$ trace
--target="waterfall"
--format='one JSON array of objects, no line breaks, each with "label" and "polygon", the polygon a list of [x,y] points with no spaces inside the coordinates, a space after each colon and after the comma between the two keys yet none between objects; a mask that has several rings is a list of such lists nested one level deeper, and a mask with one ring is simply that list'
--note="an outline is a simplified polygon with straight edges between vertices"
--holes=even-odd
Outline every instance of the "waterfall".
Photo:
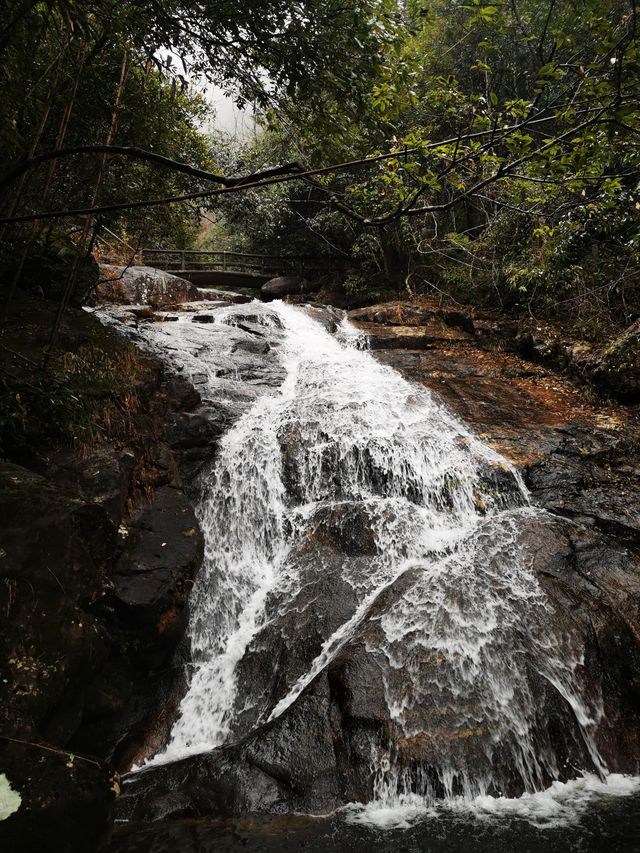
[{"label": "waterfall", "polygon": [[[334,334],[300,308],[278,303],[230,307],[216,311],[217,327],[253,323],[273,332],[272,343],[283,372],[283,381],[253,401],[222,439],[210,469],[202,475],[198,511],[206,542],[205,560],[191,597],[190,635],[193,661],[190,682],[167,748],[150,763],[168,762],[232,742],[247,726],[276,720],[356,635],[379,664],[394,737],[371,746],[375,801],[385,805],[416,795],[424,799],[500,793],[509,776],[528,792],[540,790],[562,772],[532,691],[537,680],[551,687],[570,710],[581,751],[597,773],[606,774],[592,737],[602,711],[597,697],[584,695],[578,673],[581,662],[570,640],[556,628],[552,610],[521,550],[520,539],[530,519],[544,520],[544,512],[533,507],[517,471],[489,446],[478,439],[431,394],[375,360],[354,328],[344,320]],[[283,675],[284,689],[267,701],[239,679],[239,666],[258,635],[286,613],[306,582],[299,556],[336,518],[344,520],[348,536],[366,535],[366,559],[343,560],[341,577],[353,594],[350,610],[301,671]],[[184,355],[181,362],[215,390],[220,380],[214,365]],[[165,324],[180,361],[180,336],[190,323]],[[363,519],[363,533],[351,519]]]}]

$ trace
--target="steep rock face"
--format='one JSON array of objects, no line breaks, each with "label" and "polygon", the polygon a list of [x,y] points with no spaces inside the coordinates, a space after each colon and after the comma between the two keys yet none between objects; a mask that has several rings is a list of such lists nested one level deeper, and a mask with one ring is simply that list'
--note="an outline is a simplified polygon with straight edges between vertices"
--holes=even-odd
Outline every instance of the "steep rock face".
[{"label": "steep rock face", "polygon": [[[0,467],[0,507],[5,523],[2,539],[2,582],[0,596],[2,609],[0,703],[1,722],[0,767],[22,799],[19,810],[0,824],[0,836],[9,851],[35,850],[46,841],[61,836],[68,850],[81,850],[104,834],[114,797],[113,778],[108,768],[96,760],[74,759],[69,752],[40,744],[66,745],[80,724],[83,716],[87,682],[109,657],[110,641],[104,625],[91,610],[101,591],[116,549],[116,530],[104,507],[88,503],[20,466],[3,463]],[[68,834],[65,824],[74,828]]]},{"label": "steep rock face", "polygon": [[153,652],[162,654],[162,641],[167,641],[171,647],[184,631],[184,617],[190,581],[194,578],[203,556],[203,543],[192,505],[183,493],[169,486],[164,486],[156,491],[153,502],[139,511],[132,519],[128,527],[126,547],[111,573],[112,593],[126,620],[139,627],[145,625],[155,632],[152,644]]},{"label": "steep rock face", "polygon": [[2,541],[3,607],[7,630],[3,631],[3,669],[1,710],[3,715],[2,730],[23,733],[38,731],[47,737],[67,739],[76,722],[69,688],[84,674],[91,658],[104,658],[105,638],[96,621],[85,609],[100,593],[116,549],[116,531],[106,511],[98,505],[87,503],[48,483],[46,479],[18,466],[3,463],[0,469],[2,518],[10,519],[10,526],[5,528]]},{"label": "steep rock face", "polygon": [[[572,703],[547,673],[527,670],[533,730],[539,749],[558,756],[557,776],[569,779],[577,768],[596,769],[593,746],[611,770],[635,773],[640,761],[640,628],[640,584],[638,462],[637,430],[622,407],[591,407],[567,381],[510,353],[498,353],[476,346],[464,316],[416,315],[413,307],[405,308],[408,325],[423,325],[420,335],[429,345],[382,347],[376,355],[408,378],[431,388],[481,436],[518,467],[542,513],[514,518],[512,534],[523,563],[531,568],[546,597],[541,642],[549,631],[567,637],[567,652],[594,710],[593,743],[589,745],[578,729]],[[345,579],[365,570],[373,557],[371,520],[356,507],[343,503],[324,509],[311,520],[304,545],[291,557],[300,589],[285,608],[275,595],[266,605],[268,624],[256,635],[239,665],[235,723],[230,745],[170,765],[155,767],[133,776],[117,806],[122,817],[135,821],[299,811],[321,814],[352,801],[370,800],[376,783],[371,757],[393,744],[393,762],[418,786],[425,768],[438,765],[444,753],[458,755],[461,762],[483,762],[492,733],[482,726],[462,727],[456,709],[417,689],[416,713],[432,722],[425,733],[400,737],[389,710],[389,696],[417,677],[435,683],[443,662],[435,652],[421,646],[415,656],[391,655],[380,622],[401,601],[412,601],[419,621],[427,574],[418,566],[398,577],[359,614],[349,637],[322,660],[322,651],[338,627],[356,615],[357,600]],[[282,446],[284,473],[290,499],[299,500],[296,468],[305,451],[293,429]],[[513,771],[510,756],[496,756],[502,786],[493,792],[521,793],[522,782]],[[268,714],[315,662],[314,676],[272,720]],[[375,330],[380,338],[393,334],[399,315],[383,306],[376,322],[389,319],[391,331]],[[500,528],[489,521],[481,533],[487,543],[500,542]],[[475,557],[473,574],[482,580],[488,558],[481,549]],[[439,782],[434,776],[429,780],[437,796]],[[488,474],[487,489],[500,485]],[[503,580],[505,597],[509,595],[508,579]]]},{"label": "steep rock face", "polygon": [[[183,688],[178,648],[185,629],[188,592],[202,559],[203,537],[186,494],[183,461],[191,454],[202,461],[214,452],[214,435],[205,442],[176,436],[176,422],[191,413],[201,399],[191,384],[180,376],[166,376],[161,365],[149,363],[146,385],[139,390],[144,405],[132,416],[131,443],[103,443],[81,454],[68,447],[36,446],[31,457],[35,470],[7,462],[0,463],[0,511],[3,521],[0,537],[0,718],[1,722],[0,769],[23,800],[19,809],[0,825],[3,849],[19,851],[41,850],[44,840],[60,839],[60,849],[84,851],[94,849],[107,829],[119,781],[108,760],[121,769],[132,761],[146,742],[165,738]],[[70,341],[75,329],[70,315],[66,332]]]},{"label": "steep rock face", "polygon": [[[243,727],[249,732],[237,742],[206,754],[140,773],[131,779],[118,803],[119,815],[133,821],[299,811],[323,814],[350,802],[372,799],[374,780],[371,755],[391,741],[395,733],[388,706],[389,677],[410,683],[415,669],[391,668],[382,648],[379,619],[394,602],[420,588],[421,571],[413,571],[396,580],[371,607],[349,642],[326,664],[294,703],[270,723]],[[635,773],[640,755],[640,641],[635,627],[640,589],[640,562],[625,551],[614,548],[604,535],[586,531],[567,520],[550,518],[534,525],[523,524],[518,535],[524,559],[530,561],[553,609],[553,620],[565,631],[570,617],[572,639],[589,692],[601,699],[604,714],[596,733],[596,746],[612,771]],[[249,708],[271,688],[270,700],[284,696],[299,673],[306,670],[335,626],[332,615],[310,627],[306,610],[313,601],[312,619],[317,620],[339,602],[346,612],[334,614],[338,623],[350,612],[340,581],[344,562],[334,556],[335,571],[331,572],[321,544],[312,555],[324,563],[322,584],[306,586],[301,600],[259,635],[242,665],[243,701]],[[483,755],[487,733],[480,728],[460,729],[447,707],[433,707],[428,694],[415,712],[432,716],[429,734],[397,740],[394,761],[411,775],[421,766],[437,765],[444,746],[448,755],[459,746],[461,759],[473,761]],[[547,679],[531,676],[531,705],[538,710],[539,738],[551,745],[561,760],[560,778],[572,777],[575,766],[594,769],[588,751],[576,732],[572,709]],[[290,667],[290,684],[277,683],[275,664]],[[440,664],[424,650],[421,673]],[[515,777],[508,793],[520,793]]]},{"label": "steep rock face", "polygon": [[[637,474],[640,457],[639,428],[633,411],[620,406],[591,406],[576,387],[554,372],[527,361],[510,352],[488,350],[482,345],[450,342],[419,351],[410,348],[378,353],[377,357],[409,378],[432,389],[485,440],[519,468],[535,503],[557,518],[523,533],[538,578],[564,627],[577,625],[584,670],[592,680],[592,690],[601,690],[604,714],[598,729],[598,747],[610,766],[636,771],[638,755],[637,721],[638,717],[640,573],[639,545],[640,493]],[[375,322],[388,320],[385,305],[382,313]],[[507,344],[515,339],[512,331],[506,331]],[[497,335],[498,325],[494,324],[490,334]]]}]

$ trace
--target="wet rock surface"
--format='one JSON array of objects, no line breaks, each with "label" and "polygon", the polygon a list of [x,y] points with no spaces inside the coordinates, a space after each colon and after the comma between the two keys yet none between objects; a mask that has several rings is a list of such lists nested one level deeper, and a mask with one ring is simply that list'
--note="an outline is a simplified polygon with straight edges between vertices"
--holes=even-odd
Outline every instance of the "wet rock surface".
[{"label": "wet rock surface", "polygon": [[590,405],[574,385],[550,371],[530,364],[512,355],[457,348],[448,346],[425,353],[409,350],[379,353],[378,358],[412,380],[431,388],[482,437],[522,470],[523,476],[537,503],[550,511],[598,528],[605,532],[638,542],[640,511],[640,490],[638,486],[639,430],[634,411],[619,407]]},{"label": "wet rock surface", "polygon": [[[412,380],[427,385],[486,440],[519,468],[535,502],[557,518],[541,527],[529,526],[525,537],[534,568],[561,622],[578,625],[585,670],[593,680],[593,690],[602,689],[605,712],[599,731],[599,747],[610,764],[634,773],[638,752],[637,728],[638,712],[639,637],[637,617],[640,600],[640,566],[639,551],[640,491],[637,480],[640,450],[637,414],[630,408],[589,404],[575,385],[555,373],[508,352],[487,351],[484,346],[455,343],[437,346],[427,352],[408,349],[377,353],[378,358]],[[374,321],[383,323],[397,315],[384,305]],[[490,334],[505,335],[504,328],[493,326]],[[515,340],[509,329],[506,340]]]},{"label": "wet rock surface", "polygon": [[349,311],[349,318],[369,334],[372,349],[433,349],[442,340],[466,341],[474,348],[478,347],[494,353],[513,353],[535,364],[561,371],[573,379],[596,390],[600,394],[630,405],[640,401],[640,333],[638,320],[607,345],[597,345],[587,341],[572,339],[560,329],[523,318],[508,318],[496,311],[469,307],[449,308],[425,298],[409,301],[395,301]]},{"label": "wet rock surface", "polygon": [[163,656],[162,646],[167,643],[171,648],[184,632],[184,619],[189,590],[202,560],[203,552],[202,535],[191,503],[182,492],[169,486],[163,486],[155,492],[153,502],[142,509],[131,519],[127,531],[126,548],[118,560],[110,576],[112,593],[125,619],[138,627],[145,626],[155,634],[151,639],[151,653]]},{"label": "wet rock surface", "polygon": [[[523,561],[532,568],[548,600],[547,625],[568,636],[586,690],[603,710],[593,738],[610,770],[635,774],[640,760],[640,633],[638,626],[640,595],[639,509],[637,425],[623,407],[592,406],[569,381],[512,353],[487,350],[486,341],[508,333],[487,321],[486,327],[471,324],[465,314],[384,306],[360,312],[359,326],[373,321],[376,356],[408,378],[432,389],[483,438],[519,468],[536,504],[550,514],[514,521],[514,540]],[[355,517],[348,506],[328,509],[310,524],[305,546],[295,556],[300,586],[285,608],[277,598],[267,602],[268,624],[257,634],[240,663],[235,737],[229,746],[173,764],[152,768],[131,778],[117,806],[122,817],[134,822],[299,811],[321,814],[354,801],[367,801],[373,794],[372,752],[395,742],[394,761],[410,775],[438,762],[443,746],[470,761],[481,761],[492,733],[482,728],[460,728],[454,710],[426,695],[415,705],[416,713],[433,721],[430,734],[398,738],[389,711],[389,690],[415,677],[414,660],[396,660],[391,668],[383,648],[380,618],[402,599],[421,601],[420,589],[428,574],[418,566],[394,580],[361,612],[346,641],[316,666],[316,673],[291,703],[270,721],[267,714],[312,665],[337,627],[354,617],[357,603],[347,577],[358,575],[357,562],[371,560],[370,520]],[[548,676],[528,673],[540,749],[550,748],[560,759],[559,778],[571,778],[577,767],[594,770],[593,758],[576,732],[573,709]],[[287,484],[295,498],[297,457],[305,452],[292,433],[282,449]],[[519,794],[522,789],[505,756],[500,793]],[[437,671],[442,664],[436,654],[423,648],[419,671]],[[499,541],[498,533],[487,527],[487,542]],[[479,555],[476,572],[482,578],[483,560]]]},{"label": "wet rock surface", "polygon": [[[118,803],[119,815],[133,821],[304,811],[321,815],[352,802],[365,802],[373,798],[372,752],[391,742],[395,733],[388,706],[389,678],[407,684],[413,677],[409,661],[391,669],[382,648],[378,617],[407,592],[419,591],[423,573],[419,571],[398,578],[369,609],[353,636],[282,715],[268,724],[238,725],[250,734],[231,746],[133,776]],[[612,771],[635,773],[640,752],[640,697],[639,693],[640,645],[634,628],[640,591],[640,562],[596,532],[587,534],[572,523],[558,518],[541,526],[523,525],[520,535],[524,558],[531,561],[562,629],[570,611],[573,642],[580,656],[590,691],[602,698],[604,716],[596,736],[598,748]],[[340,582],[344,562],[331,571],[321,549],[313,555],[324,566],[324,578],[302,592],[297,604],[313,612],[303,619],[284,611],[256,640],[240,667],[241,678],[246,678],[243,701],[259,711],[265,680],[272,688],[271,703],[291,686],[278,685],[275,664],[288,666],[292,676],[307,670],[333,626],[323,622],[313,609],[316,604],[320,613],[340,601],[344,611],[335,613],[336,622],[349,616],[349,601]],[[448,754],[459,745],[460,765],[482,759],[489,734],[484,728],[461,729],[453,711],[426,696],[413,712],[431,718],[430,734],[398,739],[395,760],[411,774],[421,765],[438,764],[443,743]],[[547,739],[565,764],[559,778],[571,778],[576,766],[594,770],[587,751],[573,733],[572,709],[546,679],[532,677],[532,706],[538,709],[540,746]],[[421,669],[439,666],[437,657],[422,649]],[[506,792],[514,796],[523,792],[514,776]],[[505,785],[509,785],[510,767],[504,766]]]},{"label": "wet rock surface", "polygon": [[[161,379],[150,404],[153,437],[144,454],[154,493],[132,505],[129,485],[141,461],[122,448],[110,448],[83,463],[64,455],[52,456],[45,476],[11,465],[0,470],[0,501],[21,508],[1,558],[10,559],[0,609],[9,608],[19,629],[10,635],[2,658],[15,668],[9,684],[20,687],[17,717],[4,720],[13,735],[112,759],[122,769],[155,753],[167,739],[185,689],[187,596],[202,555],[202,537],[189,500],[196,478],[212,463],[222,436],[255,401],[277,389],[286,376],[278,353],[285,333],[269,307],[219,305],[205,309],[212,322],[192,322],[187,313],[164,323],[156,311],[143,345],[163,354],[175,371]],[[144,829],[114,842],[113,850],[165,849],[162,844],[189,843],[181,820],[300,812],[324,814],[348,803],[371,800],[376,780],[371,757],[393,744],[393,760],[413,779],[440,761],[443,750],[480,763],[492,736],[484,726],[461,727],[455,705],[416,689],[415,714],[432,721],[427,733],[398,736],[388,702],[419,674],[443,671],[436,651],[419,645],[409,658],[390,650],[381,625],[385,615],[403,600],[414,601],[418,620],[429,566],[415,566],[394,578],[360,610],[353,580],[369,571],[376,554],[373,519],[348,500],[323,506],[308,520],[303,543],[291,558],[297,585],[286,600],[275,594],[265,604],[269,618],[239,662],[234,734],[228,746],[131,775],[116,803],[117,815],[133,825],[159,821],[170,828],[162,839]],[[376,358],[440,395],[478,434],[518,467],[537,504],[551,514],[514,522],[513,535],[523,559],[532,568],[549,601],[548,626],[569,634],[581,677],[604,712],[594,733],[598,750],[611,770],[635,773],[640,762],[640,565],[637,427],[623,407],[592,407],[572,385],[541,366],[485,346],[499,331],[470,324],[464,314],[382,306],[354,319],[373,324]],[[560,778],[570,778],[578,768],[593,769],[593,758],[576,733],[572,708],[548,678],[532,672],[529,679],[539,741],[561,757]],[[90,827],[77,829],[84,840],[105,829],[114,779],[99,761],[74,779],[63,820],[73,820],[73,809],[84,809]],[[52,778],[42,773],[42,787],[33,787],[29,755],[15,744],[5,752],[16,781],[40,810]],[[282,461],[290,501],[304,498],[297,479],[306,450],[293,430],[282,436]],[[496,757],[505,793],[522,792],[507,758]],[[341,314],[313,307],[309,311],[331,333],[337,331]],[[313,675],[271,720],[270,712],[312,668]],[[327,642],[350,619],[353,627],[323,660]],[[496,471],[486,473],[485,496],[504,487]],[[473,566],[482,584],[489,559],[479,556]],[[484,539],[499,542],[500,530],[488,519]],[[19,832],[27,811],[3,823]],[[371,459],[357,462],[375,472]],[[46,644],[51,661],[37,652]],[[136,326],[126,330],[137,341]]]}]

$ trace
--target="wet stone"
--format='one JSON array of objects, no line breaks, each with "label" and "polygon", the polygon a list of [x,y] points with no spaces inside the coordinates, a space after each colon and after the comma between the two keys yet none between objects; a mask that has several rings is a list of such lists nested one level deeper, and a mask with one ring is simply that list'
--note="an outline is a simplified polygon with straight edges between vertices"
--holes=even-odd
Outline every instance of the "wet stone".
[{"label": "wet stone", "polygon": [[[182,362],[206,362],[202,399],[213,399],[221,389],[256,385],[255,405],[239,410],[207,472],[201,508],[209,555],[192,595],[194,672],[166,756],[174,763],[154,765],[133,777],[119,803],[120,816],[137,822],[291,812],[322,814],[357,800],[396,804],[400,795],[418,794],[425,804],[452,796],[516,795],[576,776],[576,768],[634,773],[640,756],[638,701],[640,650],[636,628],[640,563],[623,538],[633,536],[634,486],[622,467],[636,470],[612,428],[582,429],[566,422],[575,402],[569,390],[549,387],[546,373],[527,370],[511,355],[475,351],[478,336],[501,333],[492,318],[471,323],[458,313],[419,312],[394,306],[360,316],[379,340],[394,341],[379,357],[414,383],[334,339],[334,323],[320,325],[299,309],[275,303],[267,309],[222,310],[206,345],[190,322],[182,340]],[[539,506],[531,506],[511,459],[521,468]],[[285,383],[280,359],[290,366],[295,382]]]}]

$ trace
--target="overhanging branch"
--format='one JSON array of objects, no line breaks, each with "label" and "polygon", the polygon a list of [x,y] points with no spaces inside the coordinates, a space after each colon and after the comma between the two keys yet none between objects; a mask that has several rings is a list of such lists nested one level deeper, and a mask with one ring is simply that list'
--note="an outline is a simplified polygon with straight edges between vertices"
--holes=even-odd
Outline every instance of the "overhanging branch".
[{"label": "overhanging branch", "polygon": [[0,180],[0,190],[12,183],[24,174],[39,165],[49,161],[65,159],[73,156],[92,154],[118,156],[147,161],[187,175],[229,187],[237,185],[249,180],[257,180],[278,175],[289,174],[302,170],[300,164],[294,163],[273,167],[258,173],[242,177],[227,177],[194,167],[180,161],[138,147],[105,145],[86,145],[48,151],[22,161],[4,176]]},{"label": "overhanging branch", "polygon": [[[347,205],[335,196],[331,194],[331,201],[337,209],[362,225],[369,227],[381,227],[401,218],[447,211],[466,199],[472,197],[487,186],[512,175],[514,170],[538,156],[559,143],[569,140],[573,136],[594,125],[608,123],[609,119],[603,119],[606,108],[600,108],[599,113],[592,118],[551,139],[534,151],[508,163],[503,163],[496,171],[467,189],[453,196],[449,201],[417,207],[413,206],[420,192],[414,193],[408,203],[401,204],[392,212],[383,216],[372,218],[364,216]],[[436,177],[441,178],[457,164],[453,161]]]},{"label": "overhanging branch", "polygon": [[[491,128],[421,146],[353,160],[314,169],[304,170],[296,163],[279,166],[246,176],[228,178],[199,170],[184,164],[179,164],[191,173],[197,173],[224,185],[216,189],[135,202],[124,202],[94,207],[32,213],[0,219],[0,223],[5,224],[110,213],[182,202],[202,200],[230,193],[252,189],[258,189],[275,184],[341,171],[401,157],[407,154],[424,153],[453,145],[457,148],[460,143],[494,135],[495,129]],[[446,210],[458,202],[500,177],[507,176],[503,168],[498,175],[494,175],[447,203],[416,208],[402,204],[392,213],[382,217],[366,218],[342,203],[334,196],[332,200],[337,208],[352,218],[368,226],[380,226],[401,217]],[[602,122],[606,107],[582,109],[581,114],[597,113],[594,117],[551,139],[548,143],[529,155],[510,164],[504,168],[512,169],[553,145],[575,134],[586,127]],[[513,131],[555,120],[555,116],[547,116],[535,119],[528,119],[513,125],[502,127],[498,143]],[[147,158],[174,168],[176,162],[152,152],[144,152]],[[104,153],[105,146],[86,146],[93,153]],[[142,149],[120,148],[120,152],[142,151]],[[424,190],[420,189],[411,199],[410,206]],[[49,152],[49,159],[53,159],[54,152]],[[473,153],[461,159],[468,159]],[[76,154],[80,149],[73,149]]]}]

